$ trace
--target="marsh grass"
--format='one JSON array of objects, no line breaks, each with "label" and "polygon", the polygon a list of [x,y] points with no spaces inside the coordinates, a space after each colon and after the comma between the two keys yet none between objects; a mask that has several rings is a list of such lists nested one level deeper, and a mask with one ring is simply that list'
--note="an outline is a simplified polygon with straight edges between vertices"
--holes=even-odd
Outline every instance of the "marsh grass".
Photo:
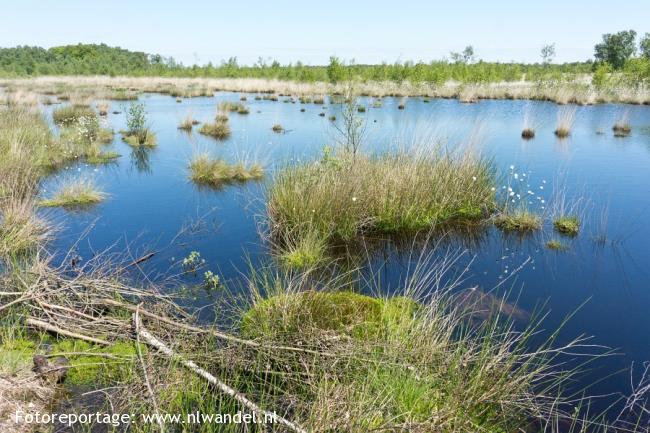
[{"label": "marsh grass", "polygon": [[97,117],[96,112],[88,106],[82,106],[70,105],[68,106],[62,107],[55,109],[52,113],[53,121],[59,125],[69,126],[78,122],[82,118],[87,118],[92,119]]},{"label": "marsh grass", "polygon": [[181,122],[177,128],[186,131],[191,131],[196,121],[193,119],[191,114],[188,114]]},{"label": "marsh grass", "polygon": [[256,163],[246,166],[241,162],[234,164],[230,164],[221,159],[213,159],[205,152],[194,157],[191,161],[189,167],[190,175],[190,179],[194,182],[200,185],[208,185],[214,187],[220,187],[231,183],[262,179],[264,175],[264,171],[261,165]]},{"label": "marsh grass", "polygon": [[561,138],[565,138],[569,136],[575,120],[576,110],[575,106],[562,106],[558,111],[556,124],[556,128],[554,132],[557,137]]},{"label": "marsh grass", "polygon": [[44,207],[55,207],[78,208],[82,208],[97,204],[104,200],[107,196],[107,194],[98,190],[92,181],[85,179],[78,179],[65,182],[53,195],[51,198],[39,201],[39,206]]},{"label": "marsh grass", "polygon": [[27,256],[32,254],[50,238],[52,233],[52,226],[45,220],[35,214],[35,203],[31,198],[11,197],[2,200],[0,208],[0,256],[4,259],[22,257]]},{"label": "marsh grass", "polygon": [[490,162],[470,152],[451,154],[440,148],[423,150],[391,153],[380,156],[357,155],[341,152],[334,154],[326,152],[322,160],[299,165],[288,166],[279,171],[268,193],[268,212],[273,236],[289,245],[300,245],[303,237],[318,234],[327,244],[352,241],[364,234],[374,233],[397,234],[427,230],[438,225],[463,225],[480,223],[487,218],[495,206],[493,171]]},{"label": "marsh grass", "polygon": [[144,130],[137,133],[130,133],[127,131],[122,131],[122,140],[129,145],[133,147],[149,147],[151,148],[156,146],[157,142],[155,133],[147,128]]},{"label": "marsh grass", "polygon": [[628,110],[623,110],[618,116],[616,121],[612,127],[613,135],[616,137],[627,137],[631,133],[632,129],[629,120],[630,115]]},{"label": "marsh grass", "polygon": [[224,140],[231,136],[231,130],[226,116],[224,122],[223,118],[219,118],[219,116],[215,122],[207,122],[203,124],[199,130],[199,133],[210,136],[216,139],[220,140]]},{"label": "marsh grass", "polygon": [[562,234],[569,236],[576,236],[580,229],[580,220],[578,216],[574,215],[563,215],[554,219],[553,224],[555,230]]},{"label": "marsh grass", "polygon": [[278,123],[274,124],[271,128],[273,132],[280,133],[284,132],[284,129],[282,125]]},{"label": "marsh grass", "polygon": [[518,232],[523,233],[535,231],[540,229],[542,225],[542,218],[538,215],[531,212],[524,208],[520,209],[512,210],[506,210],[495,217],[495,225],[502,230],[510,232]]},{"label": "marsh grass", "polygon": [[568,250],[568,246],[566,245],[561,241],[557,239],[552,239],[548,241],[547,241],[545,245],[548,248],[555,251],[566,251]]}]

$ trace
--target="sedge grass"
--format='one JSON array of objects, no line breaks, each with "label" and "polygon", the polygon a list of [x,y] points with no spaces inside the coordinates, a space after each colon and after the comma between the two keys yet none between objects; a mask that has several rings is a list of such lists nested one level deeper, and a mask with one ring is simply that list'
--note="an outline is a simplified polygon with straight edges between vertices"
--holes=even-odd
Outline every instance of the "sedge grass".
[{"label": "sedge grass", "polygon": [[494,207],[494,175],[489,162],[469,152],[461,155],[453,155],[441,150],[435,151],[428,150],[387,154],[381,156],[353,155],[340,153],[335,156],[328,154],[320,161],[287,167],[279,172],[268,194],[268,212],[274,232],[282,239],[298,244],[301,237],[314,231],[329,242],[351,241],[361,235],[371,233],[397,234],[430,229],[437,225],[462,225],[478,223],[487,218]]},{"label": "sedge grass", "polygon": [[189,165],[190,179],[194,182],[200,185],[208,185],[213,187],[217,187],[236,182],[245,182],[251,180],[258,180],[262,178],[264,174],[262,166],[258,164],[253,164],[247,167],[242,163],[231,164],[221,159],[213,159],[205,152],[194,157]]},{"label": "sedge grass", "polygon": [[91,181],[83,179],[79,179],[66,182],[55,192],[51,198],[40,201],[38,206],[45,207],[57,207],[80,208],[97,204],[104,200],[107,196],[104,192],[99,191]]}]

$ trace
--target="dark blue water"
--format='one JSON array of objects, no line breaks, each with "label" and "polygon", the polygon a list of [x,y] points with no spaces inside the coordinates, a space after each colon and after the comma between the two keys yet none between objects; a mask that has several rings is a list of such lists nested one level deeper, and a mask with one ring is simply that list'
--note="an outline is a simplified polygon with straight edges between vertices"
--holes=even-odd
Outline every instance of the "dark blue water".
[{"label": "dark blue water", "polygon": [[[542,308],[548,314],[543,323],[545,330],[554,330],[567,316],[574,314],[560,334],[560,342],[581,335],[594,336],[590,343],[614,348],[617,355],[596,362],[582,385],[598,381],[589,391],[595,395],[629,391],[629,373],[616,373],[650,360],[650,136],[650,107],[606,105],[578,107],[570,138],[559,140],[553,134],[559,107],[553,103],[517,101],[485,101],[466,105],[454,100],[407,100],[406,110],[397,110],[398,100],[385,97],[382,109],[368,106],[366,151],[375,152],[412,143],[414,136],[444,140],[449,149],[470,141],[493,159],[502,177],[499,191],[506,194],[511,186],[515,200],[526,200],[530,208],[545,213],[559,205],[558,192],[562,190],[567,204],[575,203],[584,221],[579,235],[573,239],[559,237],[548,223],[541,232],[529,237],[507,236],[490,227],[473,242],[451,241],[446,247],[469,249],[453,268],[458,273],[468,267],[464,287],[476,286],[486,291],[498,286],[497,294],[510,293],[519,308],[529,312]],[[286,163],[317,158],[324,147],[336,138],[328,116],[339,112],[341,107],[253,100],[248,94],[249,115],[230,114],[231,138],[222,143],[196,133],[185,133],[176,128],[188,112],[201,121],[212,121],[219,100],[239,101],[239,93],[219,93],[213,98],[192,98],[176,104],[174,97],[155,95],[144,96],[149,121],[158,138],[157,148],[136,152],[116,137],[111,147],[122,155],[116,164],[105,166],[72,165],[45,183],[46,195],[62,178],[81,175],[91,177],[111,197],[87,212],[52,211],[49,216],[63,226],[52,248],[63,252],[72,248],[85,260],[106,249],[136,257],[153,250],[157,254],[143,266],[152,278],[178,269],[178,262],[192,251],[199,251],[207,266],[225,281],[236,281],[250,266],[265,261],[269,249],[258,234],[264,221],[264,182],[227,186],[219,190],[199,188],[188,180],[187,166],[192,155],[201,150],[232,161],[244,159],[264,162],[268,175]],[[414,258],[390,246],[383,248],[372,261],[388,258],[380,272],[387,285],[396,286]],[[116,130],[124,128],[127,104],[113,103],[111,109],[123,112],[108,115],[107,124]],[[634,130],[628,138],[614,138],[610,128],[619,117],[627,117]],[[520,138],[524,116],[528,114],[536,128],[536,138],[527,142]],[[545,242],[558,237],[570,248],[565,253],[546,249]],[[270,128],[279,122],[287,132],[276,134]]]}]

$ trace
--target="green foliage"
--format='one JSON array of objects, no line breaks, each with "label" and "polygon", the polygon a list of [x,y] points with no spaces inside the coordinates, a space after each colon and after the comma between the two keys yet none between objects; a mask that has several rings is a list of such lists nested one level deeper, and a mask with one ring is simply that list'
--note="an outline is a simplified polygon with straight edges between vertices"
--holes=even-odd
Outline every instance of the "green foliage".
[{"label": "green foliage", "polygon": [[134,136],[141,137],[146,130],[146,113],[144,103],[132,103],[129,107],[126,118],[127,129],[128,135],[132,135]]},{"label": "green foliage", "polygon": [[645,34],[641,39],[639,43],[639,48],[641,56],[648,60],[650,60],[650,33],[645,33]]},{"label": "green foliage", "polygon": [[609,63],[603,62],[597,66],[595,70],[592,78],[592,82],[596,88],[600,89],[605,88],[609,80],[609,77],[612,72],[612,69]]},{"label": "green foliage", "polygon": [[616,69],[622,69],[626,61],[636,53],[636,32],[632,30],[618,32],[614,34],[603,34],[603,41],[595,46],[595,52],[594,56],[598,62],[606,62]]},{"label": "green foliage", "polygon": [[[451,80],[466,83],[484,83],[498,81],[516,81],[524,78],[530,80],[550,79],[565,74],[589,73],[592,66],[589,62],[571,63],[560,65],[472,62],[473,52],[460,53],[462,61],[458,63],[444,61],[420,62],[396,62],[392,64],[365,65],[347,64],[333,56],[327,66],[307,66],[301,62],[285,65],[274,62],[270,64],[259,62],[251,66],[239,65],[234,57],[219,65],[192,66],[187,67],[169,58],[100,45],[85,45],[81,44],[47,49],[36,47],[20,47],[0,49],[0,76],[77,75],[105,75],[236,78],[252,78],[290,80],[304,82],[329,82],[336,83],[351,79],[363,81],[385,81],[439,84]],[[112,99],[133,99],[138,97],[135,93],[117,89]],[[207,94],[205,90],[201,90],[186,96]]]}]

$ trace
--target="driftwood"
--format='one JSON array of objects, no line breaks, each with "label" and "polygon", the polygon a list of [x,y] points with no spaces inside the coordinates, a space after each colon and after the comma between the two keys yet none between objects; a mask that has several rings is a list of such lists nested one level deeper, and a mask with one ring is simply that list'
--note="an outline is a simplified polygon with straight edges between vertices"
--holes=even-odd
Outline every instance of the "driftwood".
[{"label": "driftwood", "polygon": [[86,341],[97,344],[107,346],[111,344],[107,341],[74,332],[59,328],[51,324],[37,319],[31,318],[27,318],[26,321],[27,325],[44,330],[50,332],[69,337]]},{"label": "driftwood", "polygon": [[229,386],[213,375],[199,366],[191,360],[187,360],[175,353],[164,343],[148,332],[141,322],[136,310],[133,316],[134,324],[137,334],[145,343],[154,348],[169,358],[180,362],[183,366],[201,377],[213,385],[217,387],[219,391],[233,398],[245,407],[255,413],[267,419],[271,419],[275,422],[283,425],[292,431],[299,433],[307,433],[307,430],[292,422],[272,412],[266,411],[237,391]]},{"label": "driftwood", "polygon": [[138,311],[140,315],[144,316],[187,331],[205,334],[209,334],[220,339],[260,349],[277,350],[305,353],[321,356],[329,356],[328,352],[322,352],[303,348],[299,348],[287,346],[280,346],[263,344],[253,340],[244,339],[213,329],[206,329],[175,321],[162,316],[157,315],[132,305],[119,302],[112,299],[102,299],[101,303],[107,305],[113,306],[125,309],[134,313]]}]

